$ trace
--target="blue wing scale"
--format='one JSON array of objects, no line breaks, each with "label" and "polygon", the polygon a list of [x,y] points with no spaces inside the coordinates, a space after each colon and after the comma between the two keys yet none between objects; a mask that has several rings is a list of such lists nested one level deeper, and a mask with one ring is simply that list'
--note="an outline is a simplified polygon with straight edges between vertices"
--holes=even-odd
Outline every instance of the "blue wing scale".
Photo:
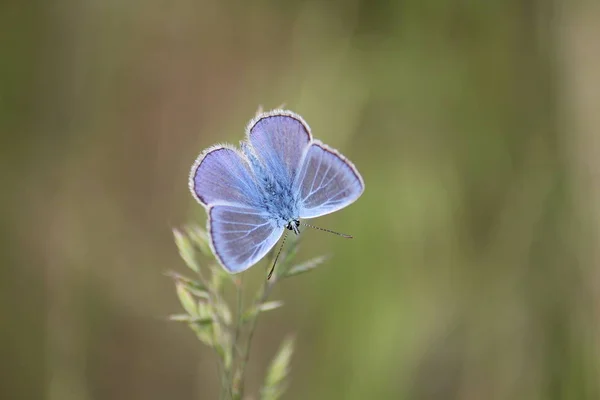
[{"label": "blue wing scale", "polygon": [[312,140],[310,129],[304,120],[298,115],[288,111],[276,110],[261,115],[251,122],[247,129],[247,137],[250,147],[245,148],[251,152],[248,157],[257,161],[254,166],[280,182],[291,185],[302,166],[304,155]]},{"label": "blue wing scale", "polygon": [[208,226],[213,250],[222,265],[229,273],[236,273],[244,271],[264,257],[277,242],[283,232],[283,227],[277,227],[269,216],[253,209],[226,205],[218,205],[210,208]]},{"label": "blue wing scale", "polygon": [[303,167],[295,183],[299,200],[300,218],[313,218],[331,213],[347,206],[357,200],[364,191],[364,182],[353,164],[333,149],[318,141],[313,141],[305,156]]},{"label": "blue wing scale", "polygon": [[243,207],[252,207],[256,205],[256,195],[259,190],[249,164],[240,151],[226,146],[215,146],[207,150],[199,156],[191,171],[189,183],[191,192],[198,201],[206,207],[216,204],[231,204]]}]

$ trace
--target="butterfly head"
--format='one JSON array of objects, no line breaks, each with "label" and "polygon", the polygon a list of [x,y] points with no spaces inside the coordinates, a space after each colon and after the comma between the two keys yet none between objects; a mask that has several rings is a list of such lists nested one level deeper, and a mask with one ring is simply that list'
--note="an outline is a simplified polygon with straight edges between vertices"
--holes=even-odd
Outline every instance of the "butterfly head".
[{"label": "butterfly head", "polygon": [[287,222],[286,229],[293,231],[297,236],[300,232],[299,230],[300,222],[300,221],[297,219]]}]

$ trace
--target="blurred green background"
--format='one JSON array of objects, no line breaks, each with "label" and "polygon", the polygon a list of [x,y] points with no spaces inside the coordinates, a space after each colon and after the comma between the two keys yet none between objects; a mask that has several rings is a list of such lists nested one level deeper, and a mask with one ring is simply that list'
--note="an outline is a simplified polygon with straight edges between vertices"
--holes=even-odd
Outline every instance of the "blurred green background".
[{"label": "blurred green background", "polygon": [[[28,1],[7,0],[0,3],[0,144],[2,191],[0,198],[0,399],[213,399],[219,386],[212,352],[200,344],[185,326],[163,321],[165,316],[180,309],[172,282],[161,274],[168,269],[186,271],[171,237],[171,228],[194,221],[204,224],[205,212],[189,195],[186,176],[198,152],[217,142],[238,142],[259,105],[271,109],[283,103],[306,118],[315,136],[341,151],[354,162],[366,181],[365,195],[350,207],[314,223],[356,236],[352,243],[317,231],[306,231],[300,259],[333,252],[334,258],[315,272],[284,282],[272,297],[286,300],[286,307],[264,315],[256,332],[247,386],[255,394],[283,336],[294,332],[298,341],[292,364],[292,379],[286,399],[600,399],[600,64],[600,2],[531,0],[275,1],[186,0]],[[255,283],[264,276],[263,266],[248,271]]]}]

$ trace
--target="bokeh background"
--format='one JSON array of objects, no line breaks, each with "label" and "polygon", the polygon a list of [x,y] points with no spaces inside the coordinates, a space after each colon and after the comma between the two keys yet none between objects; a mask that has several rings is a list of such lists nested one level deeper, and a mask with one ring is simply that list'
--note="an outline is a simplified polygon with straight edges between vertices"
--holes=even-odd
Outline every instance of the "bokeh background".
[{"label": "bokeh background", "polygon": [[[171,228],[191,222],[204,223],[205,213],[187,191],[187,173],[198,152],[217,142],[238,142],[259,104],[270,110],[282,103],[305,117],[317,137],[341,151],[355,163],[366,181],[366,193],[350,208],[318,220],[320,226],[354,234],[352,243],[314,230],[305,233],[300,259],[331,252],[335,257],[314,272],[286,281],[271,297],[286,301],[286,307],[264,315],[256,333],[247,385],[256,394],[267,365],[285,335],[292,333],[298,338],[288,399],[599,399],[600,390],[600,3],[594,1],[499,0],[495,1],[377,0],[319,1],[141,0],[6,0],[0,3],[0,178],[0,399],[213,399],[219,386],[212,352],[201,345],[185,326],[163,321],[165,316],[181,309],[166,270],[186,271],[172,240]],[[248,271],[249,282],[264,278],[263,266]]]}]

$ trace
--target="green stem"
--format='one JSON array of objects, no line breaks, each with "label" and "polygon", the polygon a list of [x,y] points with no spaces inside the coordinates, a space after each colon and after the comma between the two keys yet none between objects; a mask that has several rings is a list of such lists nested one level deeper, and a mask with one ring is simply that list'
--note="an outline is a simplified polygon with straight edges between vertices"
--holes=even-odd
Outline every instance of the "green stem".
[{"label": "green stem", "polygon": [[219,378],[221,383],[221,387],[219,397],[220,400],[224,400],[226,397],[227,392],[227,388],[225,384],[225,380],[226,376],[224,363],[219,353],[216,348],[213,347],[215,353],[217,365],[217,368],[219,372]]},{"label": "green stem", "polygon": [[238,362],[234,362],[239,357],[239,353],[237,343],[239,338],[243,323],[242,319],[243,315],[243,279],[244,275],[242,274],[238,283],[236,281],[236,316],[237,320],[235,326],[231,348],[232,362],[228,378],[228,385],[231,389],[232,397],[236,394],[238,398],[241,398],[238,388],[234,388],[235,374],[235,370],[234,366]]},{"label": "green stem", "polygon": [[[215,352],[217,356],[217,360],[219,365],[221,386],[220,399],[233,399],[233,395],[229,377],[230,373],[233,369],[233,357],[229,367],[229,369],[226,364],[226,346],[221,346],[224,354],[220,354],[219,352],[215,347]],[[225,320],[220,317],[218,308],[224,301],[219,291],[212,287],[207,280],[206,287],[210,289],[208,291],[209,295],[207,300],[210,307],[213,311],[214,323],[220,326],[223,331],[229,330],[229,327]],[[218,338],[214,329],[213,330],[213,339],[214,343],[219,343],[219,336]]]},{"label": "green stem", "polygon": [[[249,360],[251,343],[256,328],[258,317],[260,313],[256,313],[256,315],[251,319],[248,337],[240,367],[240,375],[241,377],[239,394],[240,398],[243,398],[245,381],[245,370]],[[275,276],[272,280],[266,280],[262,287],[260,294],[255,301],[253,307],[257,307],[261,304],[265,302],[277,281],[279,277]]]}]

